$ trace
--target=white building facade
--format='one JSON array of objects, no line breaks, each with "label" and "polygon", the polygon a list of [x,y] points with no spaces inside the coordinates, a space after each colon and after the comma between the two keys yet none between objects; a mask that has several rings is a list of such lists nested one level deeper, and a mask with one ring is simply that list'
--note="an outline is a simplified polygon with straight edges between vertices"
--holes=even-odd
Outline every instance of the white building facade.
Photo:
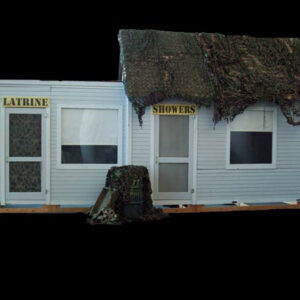
[{"label": "white building facade", "polygon": [[[126,96],[122,82],[72,82],[1,80],[0,85],[1,106],[0,111],[0,194],[1,206],[16,205],[38,205],[89,206],[93,205],[105,184],[106,174],[110,167],[130,164],[147,166],[150,174],[154,203],[158,205],[189,204],[222,204],[235,202],[254,203],[293,202],[300,198],[300,128],[289,125],[277,106],[266,102],[251,106],[231,123],[221,122],[214,125],[212,119],[212,108],[197,108],[193,111],[183,110],[175,113],[169,112],[162,114],[155,112],[153,107],[147,107],[141,127],[137,116]],[[160,103],[161,107],[181,105],[185,108],[192,105],[176,99]]]}]

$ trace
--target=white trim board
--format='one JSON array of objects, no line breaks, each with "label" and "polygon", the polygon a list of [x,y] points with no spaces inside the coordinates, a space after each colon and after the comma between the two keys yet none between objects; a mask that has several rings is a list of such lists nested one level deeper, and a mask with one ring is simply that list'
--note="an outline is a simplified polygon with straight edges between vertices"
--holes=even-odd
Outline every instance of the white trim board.
[{"label": "white trim board", "polygon": [[212,200],[202,200],[197,202],[197,205],[213,205],[232,204],[233,202],[240,203],[244,203],[250,204],[257,203],[262,204],[287,202],[294,202],[298,199],[292,198],[284,198],[280,197],[282,198],[267,198],[251,199],[246,200],[248,199],[237,200],[239,199],[225,200],[220,199]]},{"label": "white trim board", "polygon": [[51,107],[47,107],[49,108],[46,108],[46,115],[45,113],[46,121],[45,123],[46,127],[45,131],[46,145],[46,158],[45,156],[46,164],[46,177],[45,181],[46,203],[47,204],[49,205],[51,201],[51,120]]},{"label": "white trim board", "polygon": [[132,108],[132,104],[126,96],[125,95],[126,101],[126,115],[127,119],[126,122],[126,131],[127,137],[126,135],[127,147],[127,153],[126,164],[129,165],[132,163]]},{"label": "white trim board", "polygon": [[149,157],[150,164],[149,175],[151,183],[152,193],[152,199],[153,197],[154,186],[155,168],[155,131],[154,133],[155,127],[155,117],[150,110],[150,151],[150,159]]},{"label": "white trim board", "polygon": [[[0,200],[1,200],[0,204],[3,206],[4,206],[6,202],[5,189],[5,170],[6,172],[5,163],[5,148],[6,147],[2,146],[2,150],[0,153],[0,170],[1,174],[0,179],[1,179],[0,186]],[[6,110],[4,107],[0,107],[0,138],[1,140],[0,141],[1,145],[5,145],[5,114]]]},{"label": "white trim board", "polygon": [[187,205],[191,205],[193,204],[192,200],[182,200],[179,199],[175,200],[153,200],[153,205],[181,205],[179,204]]},{"label": "white trim board", "polygon": [[192,197],[192,202],[193,204],[197,204],[197,168],[198,148],[198,122],[199,110],[198,108],[197,113],[194,117],[194,126],[193,131],[194,129],[193,142],[193,151],[192,176],[192,186],[194,190]]},{"label": "white trim board", "polygon": [[89,81],[91,82],[81,81],[51,81],[31,80],[0,80],[0,86],[26,86],[30,85],[35,86],[42,86],[63,87],[70,87],[70,86],[74,87],[97,88],[106,87],[124,89],[124,87],[123,82],[97,82]]}]

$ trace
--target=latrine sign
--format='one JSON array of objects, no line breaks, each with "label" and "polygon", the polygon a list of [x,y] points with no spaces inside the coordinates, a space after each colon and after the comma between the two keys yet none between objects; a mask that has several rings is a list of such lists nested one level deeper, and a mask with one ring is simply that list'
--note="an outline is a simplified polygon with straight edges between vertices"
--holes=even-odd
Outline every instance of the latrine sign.
[{"label": "latrine sign", "polygon": [[196,113],[196,105],[194,104],[154,104],[152,107],[152,114],[157,115],[195,115]]},{"label": "latrine sign", "polygon": [[50,99],[46,97],[19,97],[21,96],[14,97],[10,97],[12,96],[6,97],[2,97],[2,106],[5,107],[13,107],[32,108],[46,108],[50,106]]}]

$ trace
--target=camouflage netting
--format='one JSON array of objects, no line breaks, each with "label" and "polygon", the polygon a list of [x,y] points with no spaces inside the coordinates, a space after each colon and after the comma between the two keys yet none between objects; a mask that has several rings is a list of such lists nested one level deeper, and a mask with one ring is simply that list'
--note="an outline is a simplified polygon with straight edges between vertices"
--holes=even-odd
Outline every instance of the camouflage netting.
[{"label": "camouflage netting", "polygon": [[108,171],[106,179],[106,186],[112,189],[117,190],[117,194],[113,209],[119,217],[121,221],[127,221],[124,212],[124,206],[130,203],[131,199],[132,188],[134,187],[136,182],[140,183],[142,197],[143,199],[141,207],[142,211],[139,220],[144,221],[157,220],[166,217],[166,214],[163,213],[161,209],[153,207],[152,199],[151,196],[152,192],[150,180],[148,171],[146,167],[142,166],[126,165],[128,166],[113,167]]},{"label": "camouflage netting", "polygon": [[223,120],[232,121],[236,115],[242,112],[250,105],[258,101],[270,101],[279,105],[289,124],[298,126],[300,122],[295,120],[300,114],[300,110],[296,108],[296,100],[300,100],[300,38],[257,38],[246,36],[227,36],[215,33],[185,33],[148,30],[120,30],[119,35],[120,51],[120,61],[122,68],[122,76],[126,92],[138,115],[140,122],[147,106],[169,99],[177,99],[207,106],[214,105],[214,123]]}]

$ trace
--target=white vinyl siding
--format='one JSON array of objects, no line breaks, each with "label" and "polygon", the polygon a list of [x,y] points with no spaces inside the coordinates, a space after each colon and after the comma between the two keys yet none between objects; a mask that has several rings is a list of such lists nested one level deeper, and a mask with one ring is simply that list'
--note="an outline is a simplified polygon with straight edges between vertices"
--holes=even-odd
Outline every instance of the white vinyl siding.
[{"label": "white vinyl siding", "polygon": [[[136,113],[130,106],[131,110],[128,114],[126,97],[122,83],[92,83],[72,82],[68,83],[31,81],[0,81],[0,97],[5,96],[37,96],[50,97],[50,142],[50,162],[51,166],[50,187],[50,201],[46,204],[75,205],[90,206],[95,202],[101,190],[105,184],[107,169],[83,169],[79,170],[57,169],[57,105],[111,105],[122,106],[123,117],[122,130],[122,164],[127,164],[127,154],[131,153],[129,160],[131,164],[146,166],[151,173],[153,157],[151,140],[153,135],[152,126],[151,107],[147,107],[143,120],[143,126],[140,127]],[[195,204],[218,204],[235,201],[257,203],[287,201],[294,201],[300,197],[300,126],[292,126],[288,124],[279,108],[277,115],[277,150],[276,169],[244,170],[226,169],[226,145],[227,123],[223,121],[218,123],[214,126],[212,119],[213,115],[213,108],[199,108],[198,112],[197,125],[198,132],[197,136],[196,195]],[[4,182],[2,176],[5,164],[4,148],[0,146],[0,181]],[[0,124],[3,128],[3,108],[0,107]],[[2,185],[0,185],[0,196],[4,191]],[[3,145],[5,136],[0,136]],[[129,127],[131,132],[126,133]],[[168,200],[168,205],[173,201]],[[130,115],[129,123],[127,119]]]},{"label": "white vinyl siding", "polygon": [[259,203],[268,202],[294,201],[300,197],[300,127],[294,127],[289,125],[279,108],[277,114],[277,148],[276,169],[233,170],[225,169],[226,165],[226,143],[227,123],[223,121],[218,123],[214,127],[212,119],[213,109],[201,108],[199,112],[198,124],[197,191],[197,204],[214,204],[229,203],[233,201]]},{"label": "white vinyl siding", "polygon": [[[93,205],[105,184],[107,169],[91,169],[73,170],[57,169],[57,127],[58,123],[57,114],[57,105],[95,106],[99,105],[114,106],[121,106],[123,115],[122,130],[122,143],[121,147],[123,150],[121,164],[126,163],[127,153],[127,141],[124,137],[126,133],[127,123],[126,109],[124,109],[127,104],[124,90],[123,83],[119,82],[63,82],[47,81],[43,82],[39,81],[0,81],[0,97],[5,96],[41,96],[50,98],[50,112],[48,116],[50,119],[50,140],[46,141],[50,144],[50,184],[49,192],[50,198],[47,204],[73,205],[88,206]],[[0,173],[5,163],[5,159],[2,152],[0,168]],[[0,177],[1,183],[3,181],[1,172]],[[25,204],[31,204],[28,202],[19,202]],[[0,186],[0,193],[3,193]],[[1,115],[3,110],[1,106]],[[5,203],[10,205],[10,202]]]},{"label": "white vinyl siding", "polygon": [[[57,110],[59,106],[70,105],[80,106],[113,105],[120,105],[124,108],[126,104],[125,99],[125,95],[122,83],[115,83],[106,87],[82,87],[78,86],[66,87],[52,87],[51,92],[51,180],[51,204],[72,205],[76,204],[81,205],[92,205],[96,200],[105,184],[107,169],[58,169],[57,166]],[[123,122],[122,127],[124,136],[126,127],[125,123],[126,117],[123,115]],[[123,137],[122,149],[127,149],[126,141]],[[122,161],[121,164],[123,164],[125,160],[126,151],[123,151]],[[122,109],[124,115],[126,110]]]},{"label": "white vinyl siding", "polygon": [[150,123],[151,123],[150,119],[151,115],[151,107],[147,107],[145,114],[143,117],[143,123],[142,127],[140,126],[137,115],[133,109],[132,116],[132,164],[137,165],[141,165],[146,166],[150,171],[150,167],[151,135],[151,128]]},{"label": "white vinyl siding", "polygon": [[[212,119],[213,115],[213,109],[201,107],[198,111],[197,167],[196,204],[215,204],[230,203],[234,201],[254,203],[292,201],[300,198],[300,127],[294,127],[288,124],[279,108],[277,112],[277,147],[276,169],[246,169],[242,170],[226,169],[226,148],[227,122],[221,121],[214,126]],[[151,108],[148,107],[143,118],[143,126],[140,127],[135,111],[132,111],[132,164],[144,165],[151,170]],[[164,204],[172,204],[169,200]]]}]

